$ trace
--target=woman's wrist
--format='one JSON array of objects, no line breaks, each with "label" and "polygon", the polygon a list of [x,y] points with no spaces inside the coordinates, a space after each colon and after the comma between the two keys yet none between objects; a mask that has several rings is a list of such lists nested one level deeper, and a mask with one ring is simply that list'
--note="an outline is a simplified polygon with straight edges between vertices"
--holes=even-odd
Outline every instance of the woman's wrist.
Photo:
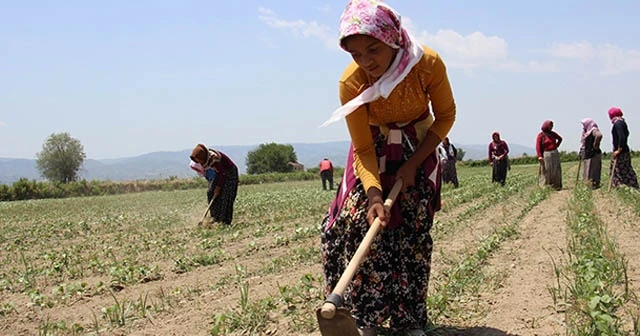
[{"label": "woman's wrist", "polygon": [[384,204],[384,201],[382,197],[382,191],[375,187],[371,187],[367,192],[367,195],[369,206],[371,206],[376,203]]}]

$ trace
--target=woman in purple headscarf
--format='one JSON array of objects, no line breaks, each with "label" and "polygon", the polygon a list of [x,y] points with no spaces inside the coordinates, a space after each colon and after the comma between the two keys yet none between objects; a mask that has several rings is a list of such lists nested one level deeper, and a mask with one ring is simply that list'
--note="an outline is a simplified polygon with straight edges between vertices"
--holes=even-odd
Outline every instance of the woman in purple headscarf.
[{"label": "woman in purple headscarf", "polygon": [[621,109],[617,107],[613,107],[608,110],[608,114],[612,125],[611,133],[612,131],[613,148],[610,168],[611,182],[612,186],[626,185],[637,189],[639,187],[636,174],[631,164],[631,160],[630,149],[628,145],[629,130]]},{"label": "woman in purple headscarf", "polygon": [[582,128],[580,156],[583,161],[583,180],[588,181],[592,188],[596,189],[600,187],[601,177],[601,155],[600,143],[603,136],[596,122],[590,118],[581,119]]},{"label": "woman in purple headscarf", "polygon": [[[374,241],[368,254],[346,292],[345,305],[350,308],[362,335],[375,335],[379,326],[388,319],[393,333],[403,332],[412,335],[423,335],[427,322],[426,298],[433,244],[430,233],[434,215],[440,207],[440,169],[436,148],[454,124],[456,109],[444,62],[436,52],[417,43],[402,26],[400,17],[392,8],[380,1],[370,0],[352,0],[347,5],[340,19],[340,45],[353,59],[344,72],[339,82],[341,104],[324,126],[345,117],[352,143],[343,178],[336,197],[322,223],[322,252],[327,295],[332,290],[374,219],[379,217],[384,228]],[[390,209],[385,209],[382,202],[398,178],[403,181],[403,190]]]}]

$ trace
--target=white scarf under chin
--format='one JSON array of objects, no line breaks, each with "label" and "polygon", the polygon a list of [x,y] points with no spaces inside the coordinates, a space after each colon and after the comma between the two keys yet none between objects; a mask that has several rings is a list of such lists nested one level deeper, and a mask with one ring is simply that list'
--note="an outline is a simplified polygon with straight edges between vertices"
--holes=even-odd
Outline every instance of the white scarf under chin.
[{"label": "white scarf under chin", "polygon": [[[380,97],[387,98],[393,90],[408,74],[411,70],[421,59],[424,52],[421,46],[411,37],[411,46],[406,50],[400,49],[397,54],[393,62],[387,71],[371,86],[366,89],[359,95],[337,109],[332,114],[328,120],[323,123],[320,127],[324,127],[339,120],[353,112],[361,105],[374,101]],[[398,66],[405,52],[409,53],[408,63],[401,73],[397,71]]]}]

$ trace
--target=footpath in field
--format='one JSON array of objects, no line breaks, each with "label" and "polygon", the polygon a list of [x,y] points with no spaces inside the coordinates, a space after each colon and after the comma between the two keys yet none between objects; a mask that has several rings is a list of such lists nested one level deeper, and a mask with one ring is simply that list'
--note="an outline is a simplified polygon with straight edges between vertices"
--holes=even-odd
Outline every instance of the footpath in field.
[{"label": "footpath in field", "polygon": [[[571,191],[563,190],[551,194],[549,198],[536,206],[519,224],[520,236],[516,239],[505,243],[502,249],[489,260],[493,272],[506,274],[502,282],[502,287],[492,292],[483,293],[480,301],[487,313],[481,320],[468,322],[476,326],[486,326],[488,330],[499,330],[508,335],[564,335],[563,315],[554,312],[552,298],[547,288],[553,287],[556,280],[552,258],[558,262],[566,245],[566,226],[565,222],[567,201]],[[465,335],[497,335],[490,333],[472,332]]]}]

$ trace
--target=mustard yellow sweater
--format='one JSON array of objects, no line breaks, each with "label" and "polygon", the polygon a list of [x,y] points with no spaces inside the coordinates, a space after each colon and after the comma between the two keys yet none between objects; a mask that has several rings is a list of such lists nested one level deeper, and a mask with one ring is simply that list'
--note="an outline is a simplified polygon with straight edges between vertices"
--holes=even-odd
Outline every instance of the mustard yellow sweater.
[{"label": "mustard yellow sweater", "polygon": [[[416,119],[426,111],[431,101],[432,115],[428,118],[415,125],[421,142],[428,131],[432,131],[443,140],[453,125],[456,113],[456,108],[445,65],[439,55],[430,48],[423,47],[424,55],[408,74],[403,81],[398,84],[387,99],[381,98],[360,107],[345,118],[354,148],[354,167],[356,174],[361,180],[366,192],[371,186],[382,190],[378,170],[378,165],[370,125],[379,125],[384,135],[388,130],[384,125],[392,123],[405,123]],[[340,101],[344,104],[357,96],[376,81],[367,75],[354,61],[345,70],[340,80],[339,85]]]}]

